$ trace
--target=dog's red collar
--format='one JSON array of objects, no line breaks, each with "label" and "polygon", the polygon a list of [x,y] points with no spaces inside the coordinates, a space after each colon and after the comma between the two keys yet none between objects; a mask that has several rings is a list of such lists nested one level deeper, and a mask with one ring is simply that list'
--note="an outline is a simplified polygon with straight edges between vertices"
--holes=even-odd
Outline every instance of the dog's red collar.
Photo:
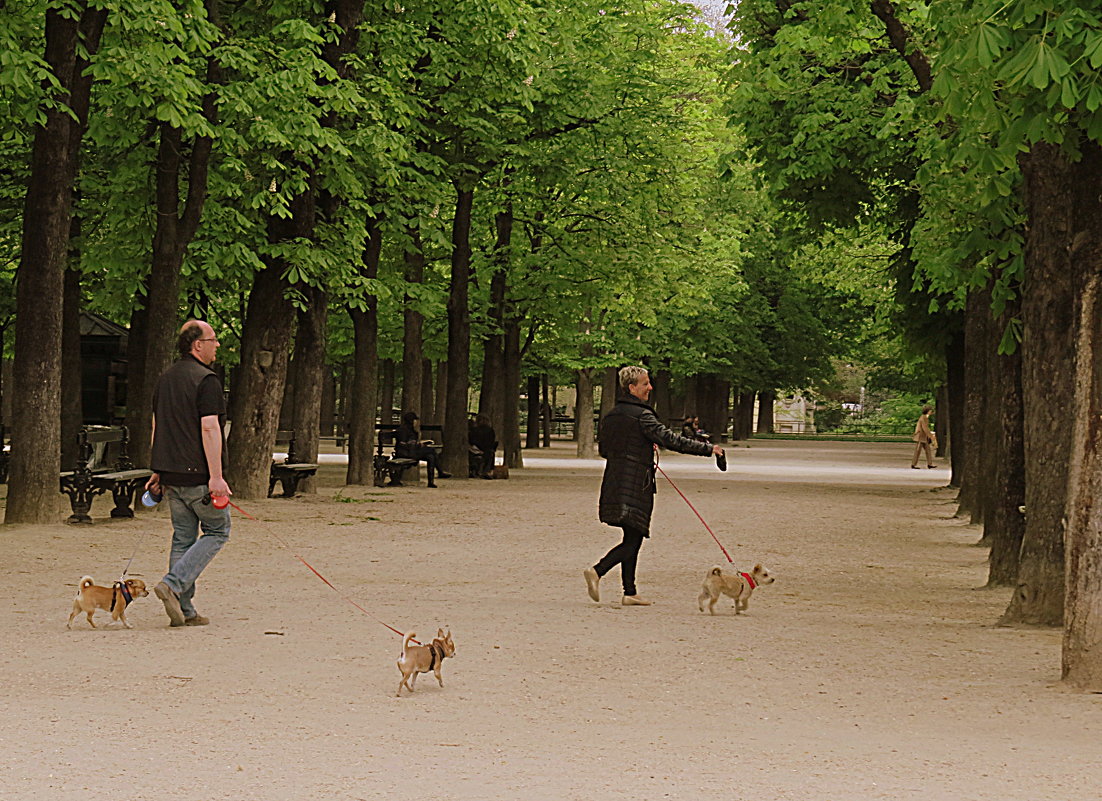
[{"label": "dog's red collar", "polygon": [[756,589],[756,583],[753,578],[751,574],[746,572],[740,572],[740,574],[747,582],[749,586],[750,590]]}]

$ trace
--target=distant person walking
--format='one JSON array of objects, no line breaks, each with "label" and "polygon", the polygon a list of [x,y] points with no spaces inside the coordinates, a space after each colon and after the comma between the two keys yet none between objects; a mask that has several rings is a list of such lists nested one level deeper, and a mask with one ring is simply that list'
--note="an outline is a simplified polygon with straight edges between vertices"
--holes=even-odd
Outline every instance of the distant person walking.
[{"label": "distant person walking", "polygon": [[915,445],[911,466],[912,469],[918,469],[918,462],[921,452],[925,449],[926,463],[927,468],[935,468],[938,466],[933,463],[932,448],[936,448],[937,444],[936,436],[931,429],[929,423],[929,415],[933,408],[927,405],[922,407],[922,412],[916,423],[913,438]]},{"label": "distant person walking", "polygon": [[168,573],[154,586],[155,595],[162,600],[172,627],[208,625],[209,620],[197,612],[193,603],[196,580],[228,540],[230,529],[229,507],[216,508],[213,499],[232,495],[222,471],[224,403],[221,381],[210,365],[214,363],[220,343],[208,323],[192,319],[183,325],[176,344],[181,358],[162,374],[155,389],[151,467],[154,471],[145,488],[168,499],[173,530]]},{"label": "distant person walking", "polygon": [[602,523],[622,528],[623,540],[593,566],[583,570],[590,599],[600,601],[599,582],[615,565],[620,565],[623,588],[622,606],[649,606],[652,602],[638,595],[635,581],[638,554],[644,539],[648,537],[656,484],[655,446],[659,445],[682,453],[698,455],[723,455],[724,450],[719,446],[680,436],[660,423],[648,402],[652,387],[647,369],[637,366],[628,366],[619,371],[620,396],[615,406],[601,421],[599,452],[606,461],[599,502],[599,518]]}]

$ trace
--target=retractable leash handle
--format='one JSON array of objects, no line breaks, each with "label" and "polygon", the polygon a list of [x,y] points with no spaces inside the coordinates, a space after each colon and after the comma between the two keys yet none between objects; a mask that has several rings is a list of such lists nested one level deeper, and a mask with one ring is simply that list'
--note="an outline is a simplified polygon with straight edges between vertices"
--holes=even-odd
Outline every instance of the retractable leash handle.
[{"label": "retractable leash handle", "polygon": [[722,453],[716,455],[716,463],[719,470],[725,472],[727,469],[727,462],[725,452],[720,452]]}]

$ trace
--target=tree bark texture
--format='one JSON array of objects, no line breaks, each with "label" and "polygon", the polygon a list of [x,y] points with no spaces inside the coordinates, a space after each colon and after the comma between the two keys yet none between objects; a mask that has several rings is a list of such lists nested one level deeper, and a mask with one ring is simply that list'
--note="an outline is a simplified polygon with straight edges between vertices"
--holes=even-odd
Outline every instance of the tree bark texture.
[{"label": "tree bark texture", "polygon": [[[83,422],[82,385],[82,362],[80,328],[81,300],[81,274],[78,268],[80,254],[73,252],[73,261],[64,273],[64,289],[62,335],[61,418],[61,470],[71,470],[75,468],[78,458],[78,435]],[[73,240],[78,238],[79,216],[73,219]]]},{"label": "tree bark texture", "polygon": [[435,383],[435,375],[433,365],[430,359],[424,358],[422,362],[421,389],[420,409],[424,410],[422,418],[435,423],[433,416],[434,412],[434,407],[435,393],[434,389]]},{"label": "tree bark texture", "polygon": [[[413,411],[421,418],[427,417],[430,411],[422,407],[423,347],[423,316],[416,308],[417,298],[407,290],[404,301],[403,325],[402,396],[401,407],[403,412]],[[418,230],[410,229],[411,243],[405,254],[405,279],[408,286],[418,286],[423,283],[425,259]]]},{"label": "tree bark texture", "polygon": [[576,383],[575,428],[577,447],[577,457],[591,459],[597,456],[594,439],[593,409],[594,411],[592,368],[582,368],[577,371]]},{"label": "tree bark texture", "polygon": [[523,467],[520,443],[519,418],[519,393],[521,377],[520,318],[507,307],[505,322],[503,362],[504,368],[501,405],[502,427],[496,430],[500,431],[499,439],[503,457],[503,463],[510,468]]},{"label": "tree bark texture", "polygon": [[[364,309],[350,307],[349,312],[353,322],[355,343],[353,385],[350,395],[350,407],[344,423],[349,434],[349,458],[345,482],[351,485],[365,485],[373,482],[373,456],[375,445],[375,429],[376,409],[379,392],[378,367],[377,297],[369,293],[364,300]],[[382,244],[382,233],[378,220],[370,220],[360,270],[365,279],[376,279]]]},{"label": "tree bark texture", "polygon": [[[992,405],[991,417],[996,429],[996,446],[994,450],[992,488],[985,525],[985,538],[991,543],[988,586],[1014,586],[1017,580],[1021,547],[1025,529],[1025,518],[1020,509],[1025,503],[1025,474],[1021,377],[1021,349],[1012,354],[991,358],[994,376],[992,391],[998,402]],[[1002,321],[1017,315],[1017,309],[1009,308]]]},{"label": "tree bark texture", "polygon": [[615,407],[618,390],[618,368],[614,367],[605,367],[602,373],[600,416],[602,418]]},{"label": "tree bark texture", "polygon": [[[301,462],[316,463],[319,447],[322,392],[326,373],[326,338],[328,311],[328,296],[326,290],[312,286],[304,286],[299,288],[307,301],[306,307],[298,311],[293,358],[290,366],[294,380],[294,397],[292,423],[295,439],[295,457]],[[303,492],[310,493],[315,491],[314,478],[299,483]]]},{"label": "tree bark texture", "polygon": [[470,229],[474,189],[458,184],[452,234],[452,250],[449,298],[447,302],[448,332],[447,381],[444,422],[444,446],[441,458],[442,468],[457,478],[466,478],[468,474],[468,456],[469,444],[467,420],[467,410],[469,382],[470,331],[469,294],[471,252],[470,243]]},{"label": "tree bark texture", "polygon": [[1062,676],[1069,685],[1090,692],[1102,692],[1102,506],[1102,150],[1096,142],[1081,142],[1083,157],[1074,170],[1079,174],[1071,184],[1073,191],[1071,207],[1075,214],[1067,231],[1067,259],[1076,266],[1075,364],[1072,402],[1073,416],[1071,457],[1069,461],[1066,519],[1065,625],[1062,654]]},{"label": "tree bark texture", "polygon": [[672,377],[670,371],[666,369],[657,369],[652,375],[652,384],[654,388],[651,395],[652,405],[659,419],[668,423],[674,416],[672,406],[670,388]]},{"label": "tree bark texture", "polygon": [[86,126],[92,78],[84,74],[88,63],[77,52],[82,47],[88,56],[96,52],[108,11],[79,4],[74,15],[62,13],[67,9],[48,7],[45,13],[45,61],[60,85],[69,109],[55,107],[43,108],[45,123],[35,129],[30,172],[24,204],[21,254],[16,283],[15,355],[13,367],[13,395],[19,402],[12,405],[11,454],[5,523],[48,523],[56,521],[60,464],[60,414],[62,318],[64,272],[68,257],[72,200],[78,170],[80,142]]},{"label": "tree bark texture", "polygon": [[[965,407],[965,338],[963,330],[953,335],[946,348],[947,380],[947,396],[948,412],[944,434],[939,432],[939,442],[944,438],[943,448],[948,448],[951,468],[950,486],[959,489],[965,461],[964,455],[968,446],[964,431]],[[939,420],[939,427],[944,422]]]},{"label": "tree bark texture", "polygon": [[[231,416],[233,421],[228,446],[231,489],[241,497],[251,499],[266,497],[272,454],[287,373],[294,308],[285,295],[288,287],[284,277],[287,265],[282,260],[272,258],[256,276],[250,293],[243,330],[237,392],[231,398]],[[287,220],[271,217],[268,222],[268,240],[274,243],[311,236],[314,219],[314,192],[310,189],[295,198],[291,203],[292,217]]]},{"label": "tree bark texture", "polygon": [[1068,495],[1068,473],[1072,442],[1067,413],[1074,403],[1074,372],[1067,367],[1075,363],[1076,284],[1074,277],[1079,265],[1075,238],[1096,236],[1098,198],[1094,180],[1088,180],[1080,165],[1069,163],[1056,146],[1040,143],[1020,159],[1025,183],[1027,226],[1022,304],[1022,378],[1026,472],[1026,522],[1017,587],[1002,621],[1057,626],[1063,623],[1065,583],[1064,564],[1064,524]]},{"label": "tree bark texture", "polygon": [[542,446],[546,448],[550,448],[551,425],[553,414],[553,409],[549,395],[549,377],[545,372],[541,377],[541,428]]},{"label": "tree bark texture", "polygon": [[765,433],[769,434],[774,433],[774,404],[776,400],[776,392],[772,390],[763,390],[758,393],[758,410],[757,433],[761,434]]},{"label": "tree bark texture", "polygon": [[380,420],[381,424],[391,425],[396,423],[393,409],[394,405],[395,383],[395,365],[393,359],[383,359],[380,364]]},{"label": "tree bark texture", "polygon": [[540,426],[540,401],[539,397],[540,387],[539,375],[532,375],[527,377],[527,419],[525,445],[526,449],[539,448]]},{"label": "tree bark texture", "polygon": [[958,496],[957,516],[969,518],[970,524],[982,523],[982,484],[983,418],[986,389],[986,378],[985,361],[992,357],[987,348],[985,321],[990,314],[989,303],[985,302],[985,293],[973,290],[966,301],[964,332],[964,406],[963,439],[972,446],[966,446],[964,453],[964,463]]},{"label": "tree bark texture", "polygon": [[434,424],[439,425],[443,425],[445,420],[445,412],[447,400],[447,364],[446,360],[442,360],[436,364],[436,377],[433,410],[431,419]]},{"label": "tree bark texture", "polygon": [[[1062,654],[1062,676],[1070,685],[1091,692],[1102,692],[1102,560],[1099,556],[1102,552],[1102,291],[1099,267],[1102,263],[1102,247],[1095,227],[1088,247],[1080,249],[1081,258],[1093,273],[1087,276],[1082,291],[1078,323],[1073,451],[1069,476],[1069,494],[1067,507],[1066,592],[1066,612]],[[1095,180],[1095,204],[1100,191]],[[1095,177],[1100,167],[1095,161]]]}]

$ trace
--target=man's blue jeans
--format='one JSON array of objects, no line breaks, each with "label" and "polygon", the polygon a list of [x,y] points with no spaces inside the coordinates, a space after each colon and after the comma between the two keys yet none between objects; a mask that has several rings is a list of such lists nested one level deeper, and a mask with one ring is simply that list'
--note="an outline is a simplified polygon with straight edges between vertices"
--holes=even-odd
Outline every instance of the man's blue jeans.
[{"label": "man's blue jeans", "polygon": [[168,572],[162,580],[178,596],[181,608],[186,618],[194,617],[197,613],[192,602],[195,590],[195,582],[203,570],[213,559],[228,540],[230,529],[229,507],[217,510],[209,500],[209,492],[206,485],[189,487],[166,486],[165,495],[169,502],[173,531]]}]

